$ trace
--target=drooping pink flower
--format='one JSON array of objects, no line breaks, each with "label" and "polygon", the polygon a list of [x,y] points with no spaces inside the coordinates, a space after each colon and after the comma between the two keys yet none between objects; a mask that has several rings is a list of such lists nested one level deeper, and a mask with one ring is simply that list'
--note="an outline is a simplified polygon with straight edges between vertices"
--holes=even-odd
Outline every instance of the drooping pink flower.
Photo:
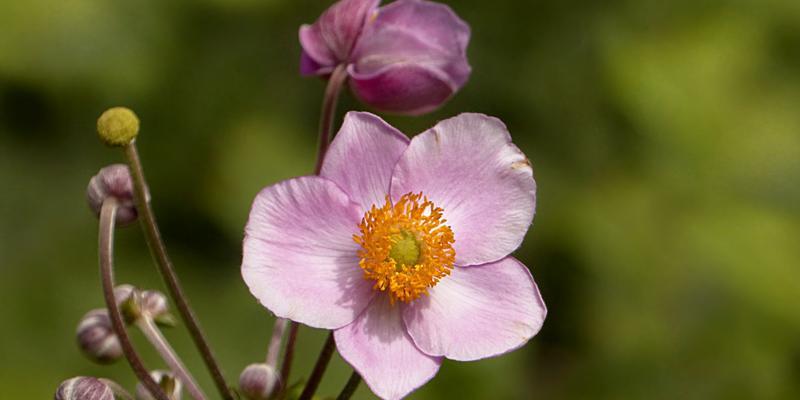
[{"label": "drooping pink flower", "polygon": [[360,373],[373,392],[384,399],[400,399],[435,376],[443,358],[468,361],[499,355],[522,346],[541,329],[547,310],[528,268],[510,255],[521,243],[534,217],[536,186],[529,161],[513,143],[505,125],[498,119],[479,114],[463,114],[443,121],[411,140],[374,114],[350,112],[327,154],[320,175],[292,179],[264,188],[255,199],[246,228],[242,274],[254,297],[275,314],[316,328],[333,329],[339,354]]},{"label": "drooping pink flower", "polygon": [[329,75],[339,64],[347,66],[351,89],[362,101],[381,110],[407,114],[422,114],[437,108],[463,86],[472,71],[465,56],[471,29],[447,5],[421,0],[399,0],[378,9],[379,0],[341,0],[326,10],[314,24],[301,26],[299,36],[303,50],[301,60],[301,73],[305,75]]}]

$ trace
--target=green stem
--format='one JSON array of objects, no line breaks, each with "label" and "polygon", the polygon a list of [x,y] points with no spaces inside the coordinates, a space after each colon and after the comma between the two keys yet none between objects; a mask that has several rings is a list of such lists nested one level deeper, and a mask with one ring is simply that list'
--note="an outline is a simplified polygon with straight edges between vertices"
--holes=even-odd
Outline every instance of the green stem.
[{"label": "green stem", "polygon": [[156,261],[159,271],[178,310],[215,383],[222,398],[226,400],[233,400],[233,397],[196,317],[183,291],[173,267],[160,233],[149,199],[149,192],[136,146],[135,141],[125,146],[125,153],[130,167],[134,185],[136,206],[147,243]]},{"label": "green stem", "polygon": [[151,376],[148,370],[144,365],[140,357],[133,347],[114,294],[114,276],[113,269],[115,220],[118,207],[118,202],[116,198],[108,197],[102,205],[99,226],[99,260],[102,286],[104,297],[114,331],[118,338],[126,358],[138,379],[157,400],[170,400],[162,389]]},{"label": "green stem", "polygon": [[317,360],[314,368],[299,399],[300,400],[311,400],[319,385],[334,351],[335,345],[333,333],[331,332],[329,335]]},{"label": "green stem", "polygon": [[354,371],[351,375],[347,383],[337,398],[337,400],[349,400],[354,393],[358,387],[362,379],[358,373]]}]

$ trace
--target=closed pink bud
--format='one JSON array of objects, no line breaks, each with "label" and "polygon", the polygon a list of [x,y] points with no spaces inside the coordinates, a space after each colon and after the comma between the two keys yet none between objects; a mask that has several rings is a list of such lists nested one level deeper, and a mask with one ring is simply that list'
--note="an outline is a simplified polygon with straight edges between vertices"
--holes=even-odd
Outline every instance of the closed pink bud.
[{"label": "closed pink bud", "polygon": [[78,344],[83,353],[90,359],[98,363],[103,364],[111,363],[121,358],[123,354],[121,345],[112,327],[111,321],[105,309],[95,309],[88,312],[81,320],[76,331],[76,335]]},{"label": "closed pink bud", "polygon": [[87,188],[87,198],[90,208],[99,216],[103,203],[108,197],[115,197],[119,203],[119,207],[117,211],[116,220],[117,224],[123,226],[131,223],[136,220],[138,214],[134,202],[133,182],[127,165],[121,164],[114,164],[103,168],[91,179]]},{"label": "closed pink bud", "polygon": [[65,381],[58,387],[54,397],[55,400],[114,400],[114,395],[110,387],[97,378],[91,377],[76,377]]},{"label": "closed pink bud", "polygon": [[239,386],[241,392],[247,400],[267,400],[279,387],[279,379],[278,374],[272,366],[265,364],[251,364],[244,369],[239,378]]},{"label": "closed pink bud", "polygon": [[470,27],[446,5],[423,0],[398,0],[378,9],[379,0],[341,0],[327,9],[314,24],[301,26],[299,36],[303,50],[301,60],[301,74],[327,76],[339,65],[346,65],[351,89],[364,102],[383,111],[415,115],[426,113],[438,108],[466,83],[471,71],[466,55],[466,50],[470,37]]}]

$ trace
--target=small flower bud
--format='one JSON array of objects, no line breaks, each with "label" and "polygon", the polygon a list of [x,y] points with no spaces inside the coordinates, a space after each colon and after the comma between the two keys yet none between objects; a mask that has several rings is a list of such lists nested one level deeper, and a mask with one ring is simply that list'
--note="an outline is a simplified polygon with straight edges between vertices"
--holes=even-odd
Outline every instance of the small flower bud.
[{"label": "small flower bud", "polygon": [[137,213],[134,202],[133,182],[127,165],[121,164],[114,164],[103,168],[91,179],[87,188],[87,199],[90,207],[98,217],[104,201],[109,197],[114,197],[118,200],[119,204],[116,217],[116,223],[122,226],[129,224],[137,219]]},{"label": "small flower bud", "polygon": [[[170,400],[180,400],[182,395],[182,385],[180,380],[176,379],[171,372],[161,370],[151,371],[151,375],[156,382],[164,391]],[[136,400],[153,400],[155,399],[145,387],[143,384],[139,383],[136,386]]]},{"label": "small flower bud", "polygon": [[267,364],[251,364],[244,369],[239,378],[239,386],[241,392],[247,400],[267,400],[280,386],[278,374],[273,367]]},{"label": "small flower bud", "polygon": [[127,301],[136,289],[135,287],[129,284],[123,284],[117,285],[114,289],[114,296],[118,305],[120,305]]},{"label": "small flower bud", "polygon": [[134,286],[127,284],[122,284],[114,288],[114,293],[117,304],[124,319],[127,324],[132,324],[142,316],[142,292]]},{"label": "small flower bud", "polygon": [[122,357],[123,353],[120,342],[113,330],[111,322],[106,309],[95,309],[88,312],[81,320],[77,328],[76,336],[78,344],[83,353],[90,359],[98,363],[105,364],[111,363]]},{"label": "small flower bud", "polygon": [[124,107],[115,107],[107,110],[97,119],[97,128],[98,134],[102,142],[108,146],[113,147],[119,147],[127,145],[135,139],[139,131],[139,119],[133,111]]},{"label": "small flower bud", "polygon": [[56,400],[114,400],[114,395],[112,390],[107,385],[97,378],[91,377],[75,377],[61,383],[56,392],[54,398]]},{"label": "small flower bud", "polygon": [[172,327],[176,325],[175,317],[169,313],[169,307],[167,297],[161,292],[154,290],[140,290],[130,285],[121,285],[115,288],[115,295],[121,311],[127,323],[133,323],[143,315],[145,315],[151,318],[160,325]]},{"label": "small flower bud", "polygon": [[151,317],[156,318],[164,314],[168,313],[168,302],[166,296],[161,292],[153,290],[146,290],[141,293],[141,305],[142,311],[148,313]]}]

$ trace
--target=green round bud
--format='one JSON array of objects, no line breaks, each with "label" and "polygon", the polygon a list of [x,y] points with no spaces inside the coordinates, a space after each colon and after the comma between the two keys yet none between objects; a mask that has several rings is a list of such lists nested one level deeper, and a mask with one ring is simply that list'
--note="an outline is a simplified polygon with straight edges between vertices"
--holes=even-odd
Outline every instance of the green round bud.
[{"label": "green round bud", "polygon": [[133,111],[124,107],[115,107],[107,110],[97,119],[97,128],[98,134],[102,142],[111,147],[119,147],[128,145],[135,139],[139,131],[139,119]]}]

